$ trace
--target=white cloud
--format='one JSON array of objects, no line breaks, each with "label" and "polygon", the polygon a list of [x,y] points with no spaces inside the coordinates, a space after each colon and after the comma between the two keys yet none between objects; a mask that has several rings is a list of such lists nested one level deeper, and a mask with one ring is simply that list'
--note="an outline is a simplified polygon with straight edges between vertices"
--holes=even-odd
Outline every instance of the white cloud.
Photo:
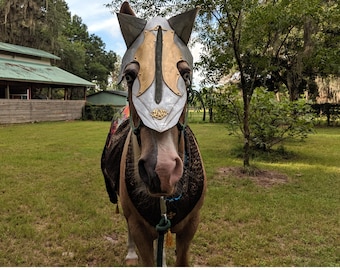
[{"label": "white cloud", "polygon": [[[70,11],[73,15],[77,15],[82,18],[83,23],[87,25],[90,34],[94,34],[100,37],[106,45],[106,51],[112,50],[113,51],[122,57],[126,50],[126,46],[121,34],[119,25],[116,14],[110,12],[109,8],[104,6],[110,2],[109,0],[98,0],[94,1],[86,0],[66,0]],[[199,56],[202,49],[201,44],[195,43],[190,49],[193,55],[194,61],[195,62],[199,60]],[[197,84],[202,78],[199,77],[199,72],[195,72],[194,77],[194,83]]]},{"label": "white cloud", "polygon": [[103,16],[109,15],[111,14],[109,9],[104,6],[106,4],[110,1],[106,0],[88,1],[80,0],[66,0],[67,3],[72,14],[76,14],[83,18],[88,18],[88,19],[92,17],[94,19],[99,17],[96,16],[101,15],[105,15]]},{"label": "white cloud", "polygon": [[125,44],[121,35],[118,21],[116,15],[111,13],[109,8],[105,7],[105,4],[109,3],[109,0],[86,1],[82,0],[66,0],[70,11],[72,15],[77,15],[81,17],[82,21],[88,28],[89,34],[95,34],[101,38],[106,45],[106,50],[111,50],[122,56],[125,50]]}]

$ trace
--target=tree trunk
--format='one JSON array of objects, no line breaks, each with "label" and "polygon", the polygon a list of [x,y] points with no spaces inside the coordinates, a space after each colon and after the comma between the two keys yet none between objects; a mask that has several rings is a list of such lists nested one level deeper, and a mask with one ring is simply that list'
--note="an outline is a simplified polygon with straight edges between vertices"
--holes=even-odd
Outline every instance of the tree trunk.
[{"label": "tree trunk", "polygon": [[204,105],[203,108],[203,120],[202,118],[203,122],[205,122],[206,118],[206,109]]},{"label": "tree trunk", "polygon": [[249,155],[250,149],[250,138],[249,121],[250,101],[248,97],[247,89],[243,89],[242,91],[243,95],[243,102],[244,106],[243,110],[244,114],[243,119],[244,139],[244,153],[243,163],[244,167],[249,167],[250,165],[249,159],[250,153]]},{"label": "tree trunk", "polygon": [[209,122],[212,123],[213,121],[213,108],[211,107],[209,107]]}]

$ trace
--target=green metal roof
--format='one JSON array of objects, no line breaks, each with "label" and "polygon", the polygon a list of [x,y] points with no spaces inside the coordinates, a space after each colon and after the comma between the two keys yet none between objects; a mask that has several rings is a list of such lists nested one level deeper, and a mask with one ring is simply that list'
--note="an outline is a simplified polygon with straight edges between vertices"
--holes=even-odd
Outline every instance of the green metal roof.
[{"label": "green metal roof", "polygon": [[77,86],[92,87],[96,85],[79,77],[75,75],[65,71],[57,67],[48,65],[32,63],[20,61],[5,59],[0,58],[0,80],[7,81],[16,81],[36,83],[40,83],[52,85],[71,86]]},{"label": "green metal roof", "polygon": [[99,92],[89,95],[87,95],[86,99],[88,103],[90,103],[98,105],[110,105],[117,106],[121,107],[126,105],[127,104],[127,100],[128,92],[126,91],[99,91]]},{"label": "green metal roof", "polygon": [[45,51],[27,47],[17,45],[6,43],[0,42],[0,51],[4,51],[9,52],[20,54],[45,58],[51,59],[60,60],[60,57],[54,55]]},{"label": "green metal roof", "polygon": [[121,96],[126,98],[127,96],[128,98],[128,93],[127,91],[113,90],[102,90],[104,91],[99,91],[92,94],[89,94],[87,97],[98,95],[101,95],[105,93],[113,95],[116,95]]}]

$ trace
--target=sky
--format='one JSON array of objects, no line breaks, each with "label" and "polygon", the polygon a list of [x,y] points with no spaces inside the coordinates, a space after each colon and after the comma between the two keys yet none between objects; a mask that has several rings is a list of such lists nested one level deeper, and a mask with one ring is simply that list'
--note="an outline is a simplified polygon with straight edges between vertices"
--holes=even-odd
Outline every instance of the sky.
[{"label": "sky", "polygon": [[101,38],[106,45],[105,49],[108,51],[112,50],[122,57],[126,49],[125,43],[121,35],[120,29],[116,15],[111,13],[109,8],[107,8],[103,5],[110,3],[110,0],[98,0],[94,1],[88,0],[66,0],[70,11],[72,15],[77,15],[81,17],[82,21],[88,28],[89,34],[94,34]]},{"label": "sky", "polygon": [[[126,50],[126,46],[124,41],[122,37],[119,25],[116,14],[111,13],[109,8],[106,8],[104,5],[110,3],[110,0],[98,0],[94,1],[90,0],[66,0],[70,11],[72,15],[77,15],[81,18],[83,23],[88,27],[88,31],[90,34],[94,34],[101,38],[106,45],[105,49],[108,51],[112,50],[114,52],[123,57]],[[199,60],[199,56],[201,49],[200,44],[196,44],[193,48],[190,48],[192,54],[195,62]],[[194,78],[193,82],[197,86],[202,79],[200,76],[199,72],[194,72]]]}]

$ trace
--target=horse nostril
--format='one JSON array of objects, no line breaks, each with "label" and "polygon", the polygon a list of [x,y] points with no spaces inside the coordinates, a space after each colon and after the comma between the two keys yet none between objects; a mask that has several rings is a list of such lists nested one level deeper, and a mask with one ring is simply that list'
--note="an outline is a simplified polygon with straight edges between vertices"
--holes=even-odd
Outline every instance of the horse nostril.
[{"label": "horse nostril", "polygon": [[156,174],[155,171],[155,165],[154,165],[150,162],[147,160],[141,159],[138,161],[138,165],[139,173],[140,177],[144,183],[148,184],[149,186],[154,185],[156,184],[154,183],[155,179],[158,179]]},{"label": "horse nostril", "polygon": [[145,161],[141,159],[142,160],[139,160],[138,164],[139,174],[142,180],[145,182],[145,180],[149,179],[149,176],[145,167]]},{"label": "horse nostril", "polygon": [[142,181],[147,187],[151,193],[156,193],[160,192],[160,181],[155,171],[154,166],[151,166],[147,160],[140,159],[138,163],[139,175]]}]

